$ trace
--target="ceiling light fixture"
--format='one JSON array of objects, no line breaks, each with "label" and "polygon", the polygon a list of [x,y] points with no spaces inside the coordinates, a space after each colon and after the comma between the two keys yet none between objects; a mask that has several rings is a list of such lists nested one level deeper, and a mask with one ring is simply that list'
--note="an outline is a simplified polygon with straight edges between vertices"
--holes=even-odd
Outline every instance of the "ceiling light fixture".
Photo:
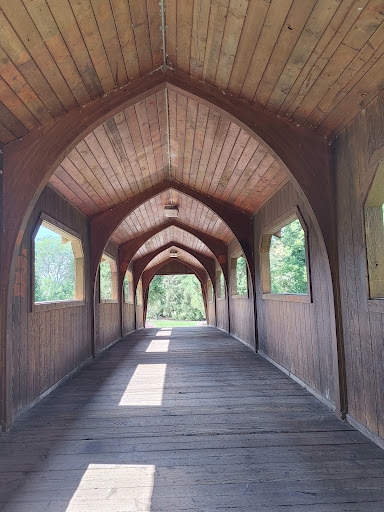
[{"label": "ceiling light fixture", "polygon": [[165,205],[164,208],[164,213],[166,217],[170,217],[175,218],[173,217],[178,217],[178,206],[176,205]]},{"label": "ceiling light fixture", "polygon": [[171,250],[170,251],[170,257],[177,258],[178,256],[177,251],[173,249]]}]

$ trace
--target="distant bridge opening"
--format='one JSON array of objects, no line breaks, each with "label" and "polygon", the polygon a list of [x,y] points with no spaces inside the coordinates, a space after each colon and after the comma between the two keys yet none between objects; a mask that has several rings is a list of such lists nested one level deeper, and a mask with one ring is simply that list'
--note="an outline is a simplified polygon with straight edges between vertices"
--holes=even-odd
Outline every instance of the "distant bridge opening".
[{"label": "distant bridge opening", "polygon": [[192,326],[205,324],[206,320],[201,284],[197,277],[192,274],[178,274],[174,275],[155,275],[150,285],[148,299],[146,327],[157,327]]}]

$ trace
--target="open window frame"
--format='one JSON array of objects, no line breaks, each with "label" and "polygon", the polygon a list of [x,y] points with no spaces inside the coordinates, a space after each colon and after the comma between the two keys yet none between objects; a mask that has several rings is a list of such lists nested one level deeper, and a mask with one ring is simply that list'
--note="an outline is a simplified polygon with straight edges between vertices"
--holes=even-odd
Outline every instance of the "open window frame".
[{"label": "open window frame", "polygon": [[226,299],[226,286],[224,274],[222,270],[217,270],[216,273],[216,298],[218,301],[222,301]]},{"label": "open window frame", "polygon": [[384,192],[384,160],[380,160],[374,173],[374,177],[363,205],[366,257],[367,293],[368,306],[369,310],[380,312],[384,312],[384,222],[383,218]]},{"label": "open window frame", "polygon": [[[80,306],[84,306],[86,301],[85,286],[85,261],[84,252],[81,239],[81,235],[64,224],[45,213],[41,213],[35,228],[32,233],[31,244],[31,284],[30,295],[31,311],[35,312],[74,307]],[[48,229],[62,237],[62,243],[69,243],[70,241],[74,257],[75,285],[75,298],[69,299],[35,302],[35,238],[41,226]]]},{"label": "open window frame", "polygon": [[[312,303],[312,291],[310,265],[309,237],[308,228],[304,220],[298,207],[295,206],[276,219],[270,224],[263,228],[262,233],[260,247],[260,261],[261,277],[262,299],[267,300],[272,300],[305,303]],[[271,287],[270,256],[270,248],[273,235],[281,231],[282,229],[298,219],[304,232],[305,255],[307,282],[307,293],[271,293]]]},{"label": "open window frame", "polygon": [[[231,286],[231,299],[249,299],[249,284],[250,286],[249,271],[247,261],[244,254],[240,251],[236,253],[231,257],[230,267],[231,279],[230,278]],[[247,293],[239,293],[238,288],[237,267],[239,258],[243,258],[245,262],[246,273],[247,287]]]},{"label": "open window frame", "polygon": [[213,284],[210,278],[208,278],[207,285],[207,295],[208,303],[213,303],[214,301],[214,295],[215,291],[213,285]]},{"label": "open window frame", "polygon": [[[128,304],[133,304],[134,302],[133,277],[132,271],[128,269],[125,274],[123,282],[123,288],[122,292],[123,296],[123,303]],[[128,294],[127,296],[125,286],[126,280],[128,283]]]},{"label": "open window frame", "polygon": [[110,266],[111,272],[111,282],[112,280],[111,289],[111,298],[102,298],[101,293],[101,278],[100,265],[99,268],[99,304],[112,303],[118,303],[118,270],[117,261],[112,255],[105,251],[102,255],[100,263],[108,262]]},{"label": "open window frame", "polygon": [[143,293],[142,279],[141,277],[137,284],[136,288],[135,297],[135,302],[136,306],[143,306],[144,302]]}]

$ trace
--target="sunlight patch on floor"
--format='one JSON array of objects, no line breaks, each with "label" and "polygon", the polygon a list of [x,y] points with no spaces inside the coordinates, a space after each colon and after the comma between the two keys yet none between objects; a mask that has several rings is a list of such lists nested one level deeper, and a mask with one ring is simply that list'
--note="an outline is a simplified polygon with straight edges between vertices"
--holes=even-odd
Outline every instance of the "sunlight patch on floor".
[{"label": "sunlight patch on floor", "polygon": [[155,471],[156,466],[152,465],[96,464],[89,464],[72,498],[67,507],[66,512],[83,512],[87,511],[108,512],[134,511],[138,510],[145,511],[150,511],[154,483]]},{"label": "sunlight patch on floor", "polygon": [[165,377],[167,365],[165,364],[139,364],[136,369],[119,403],[120,406],[162,406]]},{"label": "sunlight patch on floor", "polygon": [[168,352],[169,347],[170,339],[161,339],[157,340],[152,340],[150,344],[146,350],[146,352]]},{"label": "sunlight patch on floor", "polygon": [[172,329],[161,329],[160,331],[156,333],[156,336],[170,336],[172,332]]}]

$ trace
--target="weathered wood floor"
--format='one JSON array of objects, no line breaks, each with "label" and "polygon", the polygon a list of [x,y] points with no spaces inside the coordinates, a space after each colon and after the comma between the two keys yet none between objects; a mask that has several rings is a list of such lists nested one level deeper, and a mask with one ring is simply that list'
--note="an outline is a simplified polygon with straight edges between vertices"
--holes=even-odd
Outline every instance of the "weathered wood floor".
[{"label": "weathered wood floor", "polygon": [[6,512],[49,512],[209,511],[274,512],[278,511],[317,512],[357,511],[362,512],[384,512],[384,452],[350,427],[337,419],[328,409],[281,372],[232,338],[211,327],[165,330],[148,329],[127,337],[53,393],[15,424],[14,429],[0,439],[1,505]]}]

